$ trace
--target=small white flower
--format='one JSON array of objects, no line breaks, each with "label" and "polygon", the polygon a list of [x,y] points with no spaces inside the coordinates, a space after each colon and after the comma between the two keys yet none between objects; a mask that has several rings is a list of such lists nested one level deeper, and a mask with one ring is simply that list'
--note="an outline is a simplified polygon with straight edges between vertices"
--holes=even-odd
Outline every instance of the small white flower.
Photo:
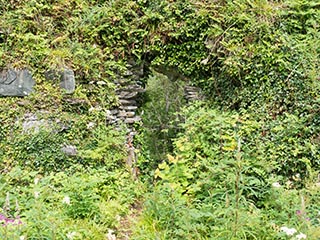
[{"label": "small white flower", "polygon": [[35,191],[34,193],[34,197],[37,199],[38,197],[39,199],[40,193],[39,191]]},{"label": "small white flower", "polygon": [[95,83],[98,85],[104,85],[108,84],[104,81],[99,81]]},{"label": "small white flower", "polygon": [[103,109],[100,107],[90,107],[88,111],[90,112],[95,111],[100,111]]},{"label": "small white flower", "polygon": [[307,239],[307,236],[304,234],[300,232],[300,234],[296,235],[296,239],[299,240],[303,239]]},{"label": "small white flower", "polygon": [[281,227],[280,230],[281,230],[287,234],[289,236],[295,235],[294,234],[298,231],[294,228],[290,228],[283,226],[285,227]]},{"label": "small white flower", "polygon": [[281,186],[279,182],[275,182],[271,185],[275,188],[280,188]]},{"label": "small white flower", "polygon": [[68,239],[72,240],[76,235],[77,233],[73,231],[73,232],[66,233],[68,234],[66,235]]},{"label": "small white flower", "polygon": [[95,125],[95,123],[93,122],[89,122],[87,125],[87,129],[92,129]]},{"label": "small white flower", "polygon": [[23,235],[19,237],[19,240],[25,240],[25,235],[24,237]]},{"label": "small white flower", "polygon": [[70,201],[71,203],[70,198],[69,196],[65,196],[62,201],[62,203],[69,205],[71,204]]},{"label": "small white flower", "polygon": [[113,233],[114,231],[110,229],[109,229],[107,234],[106,237],[107,235],[107,240],[116,240],[116,237]]},{"label": "small white flower", "polygon": [[35,178],[34,180],[34,184],[37,185],[38,184],[40,179],[39,178]]}]

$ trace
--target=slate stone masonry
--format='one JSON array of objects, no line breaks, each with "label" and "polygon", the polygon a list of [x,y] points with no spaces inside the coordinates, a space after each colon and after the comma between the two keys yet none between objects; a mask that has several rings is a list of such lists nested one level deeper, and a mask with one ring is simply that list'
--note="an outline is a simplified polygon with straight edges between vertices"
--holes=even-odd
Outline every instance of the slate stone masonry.
[{"label": "slate stone masonry", "polygon": [[[28,95],[33,92],[33,88],[35,84],[35,82],[30,71],[26,69],[9,69],[7,70],[2,70],[0,73],[0,96],[5,97],[23,97]],[[49,70],[45,75],[45,79],[52,81],[57,81],[60,87],[66,91],[69,95],[75,91],[75,79],[73,69],[65,68],[59,71]]]},{"label": "slate stone masonry", "polygon": [[118,100],[119,105],[115,108],[108,111],[106,116],[107,120],[107,123],[113,125],[118,126],[122,124],[126,124],[129,128],[129,133],[134,135],[133,125],[138,122],[141,121],[141,117],[137,115],[137,110],[139,106],[138,102],[139,94],[145,91],[144,87],[138,84],[141,77],[143,77],[143,68],[140,66],[128,65],[129,69],[125,75],[125,76],[116,81],[115,82],[117,86],[116,93]]},{"label": "slate stone masonry", "polygon": [[30,72],[26,69],[21,70],[9,69],[10,70],[5,70],[0,73],[0,96],[12,96],[10,97],[16,96],[21,97],[25,96],[29,94],[33,91],[33,86],[35,85],[35,81],[34,81]]},{"label": "slate stone masonry", "polygon": [[[136,135],[136,131],[134,128],[134,124],[141,121],[141,117],[137,114],[137,110],[139,107],[139,98],[141,93],[145,92],[145,88],[139,84],[139,80],[143,77],[143,68],[140,66],[135,66],[129,65],[129,69],[126,74],[115,82],[117,86],[116,93],[118,99],[119,104],[117,107],[107,111],[106,118],[108,125],[113,125],[118,127],[124,123],[127,127],[127,138],[126,145],[127,153],[126,165],[130,168],[133,178],[136,179],[139,174],[139,170],[136,166],[137,160],[136,149],[134,145],[134,136]],[[199,88],[193,86],[189,86],[186,82],[184,89],[184,97],[188,104],[195,101],[204,99]]]},{"label": "slate stone masonry", "polygon": [[117,107],[107,111],[106,118],[108,125],[114,125],[116,128],[124,124],[127,126],[127,139],[125,144],[127,151],[127,156],[126,163],[130,170],[134,179],[138,179],[137,178],[139,174],[139,170],[136,165],[137,161],[136,149],[134,145],[134,137],[137,133],[134,127],[134,124],[141,121],[141,117],[137,115],[137,110],[139,106],[139,94],[144,92],[145,90],[143,86],[139,85],[139,81],[143,76],[143,67],[134,64],[132,65],[130,64],[127,66],[129,70],[121,77],[115,81],[116,87],[117,85],[116,93],[118,100],[119,105]]},{"label": "slate stone masonry", "polygon": [[202,100],[204,99],[203,93],[202,95],[200,88],[188,85],[187,84],[184,88],[184,96],[188,104],[195,101]]},{"label": "slate stone masonry", "polygon": [[66,93],[70,94],[74,92],[75,90],[75,79],[74,72],[72,69],[66,68],[61,69],[63,70],[50,70],[45,73],[45,76],[47,80],[53,81],[58,83],[60,87],[66,91]]}]

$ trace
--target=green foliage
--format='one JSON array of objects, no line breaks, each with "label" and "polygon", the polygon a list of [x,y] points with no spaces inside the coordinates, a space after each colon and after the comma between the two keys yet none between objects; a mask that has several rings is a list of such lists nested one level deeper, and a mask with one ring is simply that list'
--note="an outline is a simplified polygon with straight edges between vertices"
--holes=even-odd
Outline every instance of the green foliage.
[{"label": "green foliage", "polygon": [[110,127],[103,126],[99,126],[93,130],[92,135],[89,140],[87,144],[81,152],[80,155],[84,160],[86,162],[88,162],[93,165],[100,165],[107,166],[111,169],[115,169],[124,166],[124,160],[126,156],[126,149],[123,147],[125,143],[125,135],[119,132],[114,130]]},{"label": "green foliage", "polygon": [[[113,1],[109,3],[99,3],[95,1],[48,1],[36,0],[34,1],[21,1],[12,4],[2,3],[1,32],[0,51],[1,55],[0,66],[5,69],[12,67],[23,68],[27,67],[38,73],[42,74],[49,69],[59,69],[66,66],[75,70],[77,80],[84,83],[104,81],[111,84],[115,76],[120,74],[126,70],[125,64],[129,57],[141,59],[144,50],[143,41],[146,32],[140,24],[138,13],[141,9],[136,1]],[[110,90],[109,95],[114,93]]]},{"label": "green foliage", "polygon": [[[296,210],[307,208],[318,208],[318,204],[304,201],[316,197],[316,190],[308,187],[310,183],[314,186],[318,183],[314,176],[319,170],[318,164],[319,158],[318,124],[319,114],[319,83],[319,26],[316,22],[319,17],[319,10],[317,1],[240,1],[217,1],[213,3],[200,1],[163,1],[146,5],[154,11],[146,12],[145,18],[149,28],[150,54],[153,59],[152,64],[164,68],[175,68],[205,90],[212,101],[211,105],[226,110],[235,109],[239,113],[225,113],[207,108],[191,108],[186,113],[186,122],[181,128],[185,130],[175,142],[175,156],[168,155],[168,160],[160,164],[154,174],[158,181],[145,204],[145,210],[137,227],[134,237],[138,239],[208,239],[286,239],[285,233],[281,232],[281,226],[294,227],[315,239],[318,229],[317,219],[310,225],[295,214]],[[271,187],[275,181],[286,187],[277,190]],[[314,214],[311,210],[307,215]]]},{"label": "green foliage", "polygon": [[4,239],[13,239],[13,237],[25,236],[26,239],[40,238],[57,239],[68,239],[67,234],[75,232],[77,236],[76,239],[100,239],[107,233],[109,229],[116,229],[119,225],[121,216],[127,213],[131,205],[139,195],[139,182],[132,182],[130,174],[123,169],[114,171],[110,171],[106,168],[94,169],[86,169],[80,166],[73,165],[78,168],[76,174],[70,175],[63,172],[52,174],[45,176],[41,175],[37,172],[30,172],[19,167],[15,167],[5,175],[2,175],[0,179],[1,185],[0,203],[3,209],[10,209],[10,217],[19,218],[23,224],[16,225],[9,225],[6,227],[1,226],[0,231],[0,236]]},{"label": "green foliage", "polygon": [[[153,191],[148,194],[140,220],[133,230],[133,239],[289,239],[281,227],[295,228],[298,232],[306,233],[309,239],[319,239],[319,181],[318,177],[320,153],[319,128],[319,50],[319,2],[314,0],[252,1],[141,0],[103,1],[58,0],[54,1],[34,0],[8,1],[0,0],[0,68],[30,68],[37,83],[35,93],[23,99],[13,98],[1,99],[0,154],[0,196],[1,212],[7,220],[21,219],[24,224],[1,226],[0,237],[4,239],[19,239],[21,235],[29,239],[104,239],[110,229],[121,228],[119,219],[126,214],[139,196],[140,186],[138,181],[134,183],[123,162],[127,154],[124,148],[125,134],[105,126],[105,111],[116,104],[113,81],[125,75],[129,62],[165,70],[169,79],[155,72],[147,81],[148,94],[144,108],[144,121],[139,141],[143,145],[138,164],[144,174],[154,171],[155,181]],[[169,75],[172,68],[183,79],[201,87],[207,94],[210,107],[194,106],[176,115],[182,104],[182,83]],[[58,70],[67,66],[74,70],[78,86],[74,95],[68,96],[43,79],[44,72],[50,69]],[[28,132],[22,129],[23,122],[30,115],[49,125]],[[67,156],[60,151],[62,145],[75,145],[80,153],[76,156]],[[185,118],[185,123],[177,127],[177,121]],[[39,177],[40,183],[32,182]]]},{"label": "green foliage", "polygon": [[140,132],[140,136],[136,138],[136,142],[140,142],[142,148],[143,148],[141,156],[145,159],[139,161],[139,166],[142,171],[146,173],[154,170],[160,161],[166,158],[166,155],[171,152],[173,148],[172,143],[172,139],[179,132],[179,128],[178,124],[180,120],[177,114],[185,103],[183,98],[184,90],[183,88],[185,84],[180,80],[176,80],[173,82],[166,76],[157,72],[153,72],[147,80],[146,89],[143,106],[142,106],[140,111],[142,114],[143,122],[141,126],[139,126]]},{"label": "green foliage", "polygon": [[290,0],[277,2],[265,1],[233,1],[226,3],[220,0],[213,3],[198,1],[113,1],[109,3],[101,3],[85,1],[75,1],[60,1],[53,2],[39,1],[20,1],[12,6],[3,6],[3,12],[1,36],[1,65],[5,68],[12,66],[23,67],[30,67],[37,72],[42,72],[48,69],[69,66],[76,70],[77,80],[84,82],[95,82],[104,81],[110,83],[117,73],[125,72],[127,61],[132,58],[141,62],[150,62],[154,65],[177,68],[182,74],[191,78],[192,82],[202,87],[216,102],[235,109],[243,108],[266,113],[275,116],[288,112],[306,112],[304,105],[314,101],[314,88],[317,83],[319,64],[319,33],[317,21],[319,17],[318,1],[306,1]]},{"label": "green foliage", "polygon": [[[309,215],[312,211],[306,213],[306,209],[319,207],[317,203],[306,202],[306,198],[314,198],[317,192],[308,187],[310,182],[314,190],[317,183],[314,174],[318,172],[319,147],[318,143],[314,143],[311,136],[302,136],[303,132],[308,135],[309,130],[305,126],[304,119],[298,119],[293,116],[289,115],[281,120],[258,121],[248,115],[239,115],[235,113],[225,113],[204,107],[192,106],[185,112],[186,122],[181,126],[185,131],[174,141],[176,156],[168,155],[168,160],[160,164],[155,172],[155,176],[158,180],[155,184],[154,192],[148,199],[145,206],[145,211],[137,228],[137,239],[157,238],[164,239],[275,239],[282,235],[279,227],[290,224],[303,232],[308,232],[312,233],[318,229],[318,223],[308,225],[297,216],[296,211],[301,211]],[[304,190],[299,191],[295,188],[303,186]],[[278,189],[276,183],[283,186]]]},{"label": "green foliage", "polygon": [[50,132],[44,130],[40,130],[39,132],[17,136],[9,140],[11,144],[5,143],[6,154],[2,157],[6,158],[2,160],[6,162],[6,169],[17,164],[24,166],[28,169],[33,170],[37,170],[42,172],[53,171],[60,171],[69,167],[75,162],[70,158],[68,158],[61,150],[61,143],[63,143],[63,138],[61,135]]},{"label": "green foliage", "polygon": [[[223,106],[235,109],[249,109],[253,111],[266,113],[275,116],[288,112],[297,112],[301,113],[307,110],[304,106],[314,101],[314,93],[313,89],[319,67],[319,29],[316,21],[319,17],[319,9],[316,1],[287,1],[283,2],[259,1],[242,1],[206,3],[195,1],[178,1],[171,4],[167,3],[159,5],[163,13],[163,24],[158,27],[155,43],[152,47],[155,57],[153,64],[177,68],[183,74],[190,77],[192,81],[203,88],[214,100]],[[170,13],[165,12],[168,8]]]}]

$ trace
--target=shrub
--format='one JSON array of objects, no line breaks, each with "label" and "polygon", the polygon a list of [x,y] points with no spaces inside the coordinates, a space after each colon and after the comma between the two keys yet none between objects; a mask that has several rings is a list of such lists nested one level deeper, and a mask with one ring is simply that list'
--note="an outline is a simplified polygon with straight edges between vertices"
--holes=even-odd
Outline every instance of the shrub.
[{"label": "shrub", "polygon": [[[278,229],[283,224],[291,223],[306,231],[312,232],[317,225],[307,227],[298,221],[295,211],[301,208],[301,199],[296,195],[305,193],[296,189],[309,185],[310,181],[314,181],[314,174],[319,172],[316,155],[310,153],[310,149],[319,149],[319,145],[312,143],[312,138],[309,134],[301,135],[300,127],[308,133],[304,126],[305,119],[298,119],[293,116],[288,115],[280,121],[276,120],[263,121],[255,120],[257,116],[241,115],[234,113],[225,113],[204,107],[192,106],[186,112],[186,122],[181,126],[185,131],[174,141],[176,157],[169,155],[167,160],[160,164],[155,172],[156,183],[153,193],[146,202],[145,211],[137,231],[139,236],[146,234],[153,237],[159,234],[160,238],[203,239],[209,238],[218,239],[252,239],[257,238],[262,239],[277,238],[279,233]],[[273,186],[275,182],[283,186],[280,190]],[[277,194],[285,194],[277,201]],[[148,224],[155,225],[154,229],[149,228]],[[291,132],[280,133],[286,129]],[[311,204],[307,207],[316,207]],[[313,191],[310,196],[315,196]],[[173,219],[172,223],[167,219]]]}]

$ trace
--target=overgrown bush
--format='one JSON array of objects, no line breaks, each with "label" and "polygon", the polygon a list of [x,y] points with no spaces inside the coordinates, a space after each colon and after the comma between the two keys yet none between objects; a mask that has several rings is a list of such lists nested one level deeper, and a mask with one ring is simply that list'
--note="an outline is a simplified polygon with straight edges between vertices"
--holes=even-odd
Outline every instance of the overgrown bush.
[{"label": "overgrown bush", "polygon": [[[133,226],[133,239],[291,239],[319,239],[319,188],[319,79],[319,4],[317,0],[249,1],[144,0],[86,1],[51,1],[37,0],[8,1],[0,0],[0,65],[1,69],[16,68],[30,68],[37,83],[35,93],[23,99],[17,98],[1,99],[0,152],[0,196],[1,216],[0,237],[4,239],[102,239],[114,237],[111,229],[121,228],[122,220],[139,196],[140,182],[133,182],[123,163],[126,153],[124,149],[125,135],[105,126],[105,110],[116,104],[113,81],[125,75],[130,62],[144,65],[146,72],[151,65],[166,75],[172,69],[177,73],[174,79],[182,79],[201,87],[207,94],[209,107],[194,106],[179,114],[186,122],[177,128],[175,112],[180,110],[181,82],[157,76],[149,78],[150,101],[145,104],[144,125],[140,164],[142,174],[154,172],[154,189],[148,194],[138,224]],[[67,96],[43,79],[45,70],[69,67],[74,70],[78,86],[73,96]],[[21,125],[26,114],[36,114],[42,120],[57,119],[58,133],[46,128],[26,134]],[[73,144],[79,151],[78,156],[66,156],[60,150],[62,144]]]},{"label": "overgrown bush", "polygon": [[107,168],[93,169],[86,169],[79,165],[74,164],[73,168],[77,168],[77,173],[71,175],[63,172],[55,173],[45,176],[38,172],[32,172],[25,170],[18,166],[13,168],[5,175],[1,175],[0,214],[4,215],[9,219],[18,219],[15,225],[11,221],[5,226],[1,225],[0,232],[0,236],[4,239],[19,239],[20,236],[25,236],[25,239],[41,238],[56,239],[70,239],[67,235],[73,232],[78,236],[74,239],[101,239],[111,229],[115,230],[119,227],[122,216],[128,213],[132,204],[139,195],[140,183],[132,181],[130,174],[124,168],[113,171],[108,170]]},{"label": "overgrown bush", "polygon": [[212,3],[206,3],[199,1],[187,1],[162,4],[156,5],[162,15],[162,23],[158,27],[158,31],[152,37],[156,43],[152,47],[155,57],[152,64],[176,68],[186,76],[190,77],[194,83],[202,87],[219,106],[235,109],[248,109],[252,111],[265,113],[275,117],[286,112],[294,112],[303,113],[309,110],[305,107],[313,101],[316,94],[314,88],[317,84],[319,65],[319,27],[315,20],[319,18],[319,10],[317,1],[296,1],[290,0],[277,2],[265,1],[234,1],[226,3],[219,1]]},{"label": "overgrown bush", "polygon": [[[249,115],[239,115],[235,113],[225,113],[203,107],[194,106],[188,109],[185,113],[187,117],[182,127],[185,131],[175,140],[175,156],[168,155],[168,160],[161,163],[155,173],[155,177],[159,179],[155,184],[154,192],[146,202],[145,211],[138,229],[138,239],[148,239],[141,237],[144,233],[149,237],[188,239],[256,239],[264,239],[277,238],[281,236],[280,226],[291,224],[303,231],[314,232],[318,227],[318,223],[309,225],[299,221],[296,211],[301,211],[308,216],[311,212],[305,210],[320,207],[315,203],[307,202],[306,199],[315,197],[316,192],[307,185],[317,186],[315,175],[318,171],[319,144],[312,141],[312,136],[302,136],[300,130],[303,129],[305,134],[311,130],[304,126],[305,119],[298,119],[288,115],[280,121],[276,120],[266,122],[257,120]],[[297,190],[300,186],[305,188],[301,191]],[[277,200],[280,194],[287,194]]]}]

